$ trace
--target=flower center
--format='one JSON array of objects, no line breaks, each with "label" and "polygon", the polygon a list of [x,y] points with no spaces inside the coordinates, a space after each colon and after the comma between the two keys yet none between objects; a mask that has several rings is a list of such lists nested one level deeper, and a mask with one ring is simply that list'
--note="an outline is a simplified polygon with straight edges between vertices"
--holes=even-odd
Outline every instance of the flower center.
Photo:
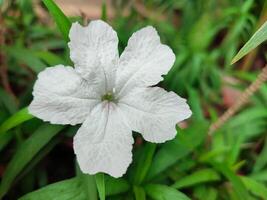
[{"label": "flower center", "polygon": [[116,100],[114,95],[113,92],[108,92],[102,96],[101,99],[102,101],[115,102],[116,104]]}]

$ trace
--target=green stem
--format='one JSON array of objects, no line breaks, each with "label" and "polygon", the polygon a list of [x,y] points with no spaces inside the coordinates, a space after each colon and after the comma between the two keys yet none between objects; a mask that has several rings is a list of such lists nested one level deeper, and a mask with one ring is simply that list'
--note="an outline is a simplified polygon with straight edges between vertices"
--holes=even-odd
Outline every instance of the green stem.
[{"label": "green stem", "polygon": [[105,200],[105,178],[103,173],[99,173],[95,175],[95,179],[98,192],[100,200]]}]

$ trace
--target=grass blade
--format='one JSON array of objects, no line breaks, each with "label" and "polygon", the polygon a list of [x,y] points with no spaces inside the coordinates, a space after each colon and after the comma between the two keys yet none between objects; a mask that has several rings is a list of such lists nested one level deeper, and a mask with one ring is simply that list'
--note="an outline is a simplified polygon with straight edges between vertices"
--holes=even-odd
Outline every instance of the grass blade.
[{"label": "grass blade", "polygon": [[145,190],[148,196],[155,200],[190,200],[186,195],[175,189],[171,187],[166,186],[166,185],[153,184],[149,184],[145,186]]},{"label": "grass blade", "polygon": [[193,151],[197,146],[201,144],[205,137],[207,132],[207,123],[204,121],[199,121],[187,129],[179,130],[177,135],[175,139],[164,144],[162,146],[155,156],[152,163],[147,175],[146,180],[150,180],[151,179],[161,172],[165,170],[169,167],[174,164],[180,159],[184,157]]},{"label": "grass blade", "polygon": [[202,169],[195,172],[194,173],[184,177],[175,182],[173,186],[171,186],[177,189],[183,188],[198,184],[208,182],[216,181],[220,180],[220,176],[215,170],[209,169]]},{"label": "grass blade", "polygon": [[150,143],[146,143],[136,164],[136,166],[134,170],[134,173],[133,178],[134,184],[139,185],[142,183],[146,176],[151,165],[154,153],[155,153],[156,148],[156,144]]},{"label": "grass blade", "polygon": [[69,31],[71,26],[71,22],[69,20],[61,10],[55,3],[53,0],[43,0],[43,2],[49,11],[49,12],[52,16],[56,23],[59,29],[62,34],[62,35],[66,42],[70,41],[69,40]]},{"label": "grass blade", "polygon": [[130,189],[130,185],[129,184],[125,179],[121,178],[114,178],[110,176],[106,175],[105,178],[105,190],[106,196],[109,196],[118,194],[126,192]]},{"label": "grass blade", "polygon": [[224,163],[210,162],[212,166],[229,180],[232,184],[235,191],[239,198],[245,200],[249,199],[249,195],[247,191],[245,186],[239,177],[230,169]]},{"label": "grass blade", "polygon": [[267,195],[267,190],[266,186],[256,181],[251,178],[243,176],[240,176],[241,179],[244,184],[249,191],[250,191],[257,196],[263,199],[266,199]]},{"label": "grass blade", "polygon": [[105,177],[103,173],[99,173],[95,175],[96,184],[99,195],[100,200],[105,200]]},{"label": "grass blade", "polygon": [[241,58],[247,54],[252,50],[255,48],[267,39],[267,22],[265,22],[254,34],[249,40],[241,49],[233,59],[231,63],[232,64],[236,62],[241,59]]},{"label": "grass blade", "polygon": [[34,117],[30,114],[29,113],[27,108],[24,108],[22,109],[13,115],[5,121],[0,125],[0,135],[17,126],[24,122],[29,120],[33,118]]},{"label": "grass blade", "polygon": [[[78,200],[83,199],[94,200],[98,200],[96,192],[95,183],[94,176],[89,175],[80,173],[77,177],[58,182],[47,186],[41,189],[34,191],[23,196],[18,200],[37,200],[35,199],[42,200]],[[122,188],[125,193],[129,188],[129,184],[125,180],[121,178],[117,179],[107,176],[106,177],[106,183],[107,195],[112,195],[122,193]]]},{"label": "grass blade", "polygon": [[0,199],[7,193],[14,180],[28,163],[32,160],[37,153],[56,135],[59,131],[63,129],[63,126],[51,125],[49,125],[45,124],[37,129],[30,138],[27,139],[19,148],[16,152],[12,159],[9,163],[5,172],[2,178],[2,181],[0,187]]},{"label": "grass blade", "polygon": [[75,200],[86,199],[86,196],[84,191],[82,190],[81,185],[81,181],[82,180],[77,177],[75,178],[74,178],[62,181],[52,184],[49,185],[43,188],[33,192],[27,194],[19,199],[20,200],[37,200],[35,199],[42,200],[68,200],[70,199]]},{"label": "grass blade", "polygon": [[138,200],[146,200],[146,196],[145,192],[143,188],[138,186],[134,186],[133,191],[134,191],[135,199]]}]

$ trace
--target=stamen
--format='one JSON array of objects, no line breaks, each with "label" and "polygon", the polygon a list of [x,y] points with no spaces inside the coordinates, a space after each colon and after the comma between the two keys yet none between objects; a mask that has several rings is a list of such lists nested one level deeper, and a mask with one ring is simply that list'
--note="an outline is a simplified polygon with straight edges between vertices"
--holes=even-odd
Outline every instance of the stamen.
[{"label": "stamen", "polygon": [[116,100],[113,93],[112,92],[108,92],[100,98],[102,99],[100,100],[105,101],[112,102],[116,102]]}]

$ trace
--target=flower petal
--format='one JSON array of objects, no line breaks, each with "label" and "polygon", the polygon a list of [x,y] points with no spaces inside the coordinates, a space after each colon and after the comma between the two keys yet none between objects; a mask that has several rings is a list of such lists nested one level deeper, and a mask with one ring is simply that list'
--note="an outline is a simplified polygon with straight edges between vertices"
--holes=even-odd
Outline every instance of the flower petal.
[{"label": "flower petal", "polygon": [[29,107],[29,112],[35,116],[44,120],[44,121],[48,121],[54,124],[70,124],[74,125],[83,122],[92,109],[97,103],[101,101],[96,92],[97,85],[92,81],[90,84],[79,76],[79,74],[71,67],[65,67],[62,65],[58,65],[54,67],[47,68],[39,74],[33,89],[33,94],[34,98]]},{"label": "flower petal", "polygon": [[116,86],[118,88],[120,95],[128,92],[135,87],[142,87],[155,85],[163,79],[161,75],[167,74],[173,64],[175,60],[175,56],[171,49],[166,45],[161,44],[160,39],[158,35],[156,30],[152,27],[148,26],[134,33],[130,38],[128,42],[128,45],[122,54],[119,61],[119,66],[117,71],[117,75]]},{"label": "flower petal", "polygon": [[118,109],[116,105],[112,103],[102,103],[97,105],[90,115],[86,120],[78,131],[74,138],[74,149],[79,164],[81,169],[85,173],[94,174],[98,172],[104,172],[109,174],[114,177],[119,177],[123,175],[126,171],[128,167],[132,160],[132,154],[131,152],[132,148],[133,140],[130,128],[123,122],[124,120],[121,116]]},{"label": "flower petal", "polygon": [[145,140],[152,142],[160,143],[174,138],[176,134],[176,123],[177,123],[191,116],[191,111],[185,100],[173,92],[168,92],[158,87],[154,87],[152,88],[139,88],[134,90],[121,99],[118,105],[125,117],[129,122],[129,126],[131,126],[133,130],[138,132],[142,134]]},{"label": "flower petal", "polygon": [[69,33],[70,41],[68,44],[70,49],[70,56],[74,64],[75,68],[85,79],[89,78],[90,74],[98,68],[102,69],[98,76],[101,76],[103,81],[105,81],[106,91],[112,89],[114,82],[118,59],[119,56],[118,51],[118,38],[116,32],[108,24],[103,21],[99,20],[94,20],[96,21],[91,21],[87,27],[83,27],[78,23],[73,23]]}]

